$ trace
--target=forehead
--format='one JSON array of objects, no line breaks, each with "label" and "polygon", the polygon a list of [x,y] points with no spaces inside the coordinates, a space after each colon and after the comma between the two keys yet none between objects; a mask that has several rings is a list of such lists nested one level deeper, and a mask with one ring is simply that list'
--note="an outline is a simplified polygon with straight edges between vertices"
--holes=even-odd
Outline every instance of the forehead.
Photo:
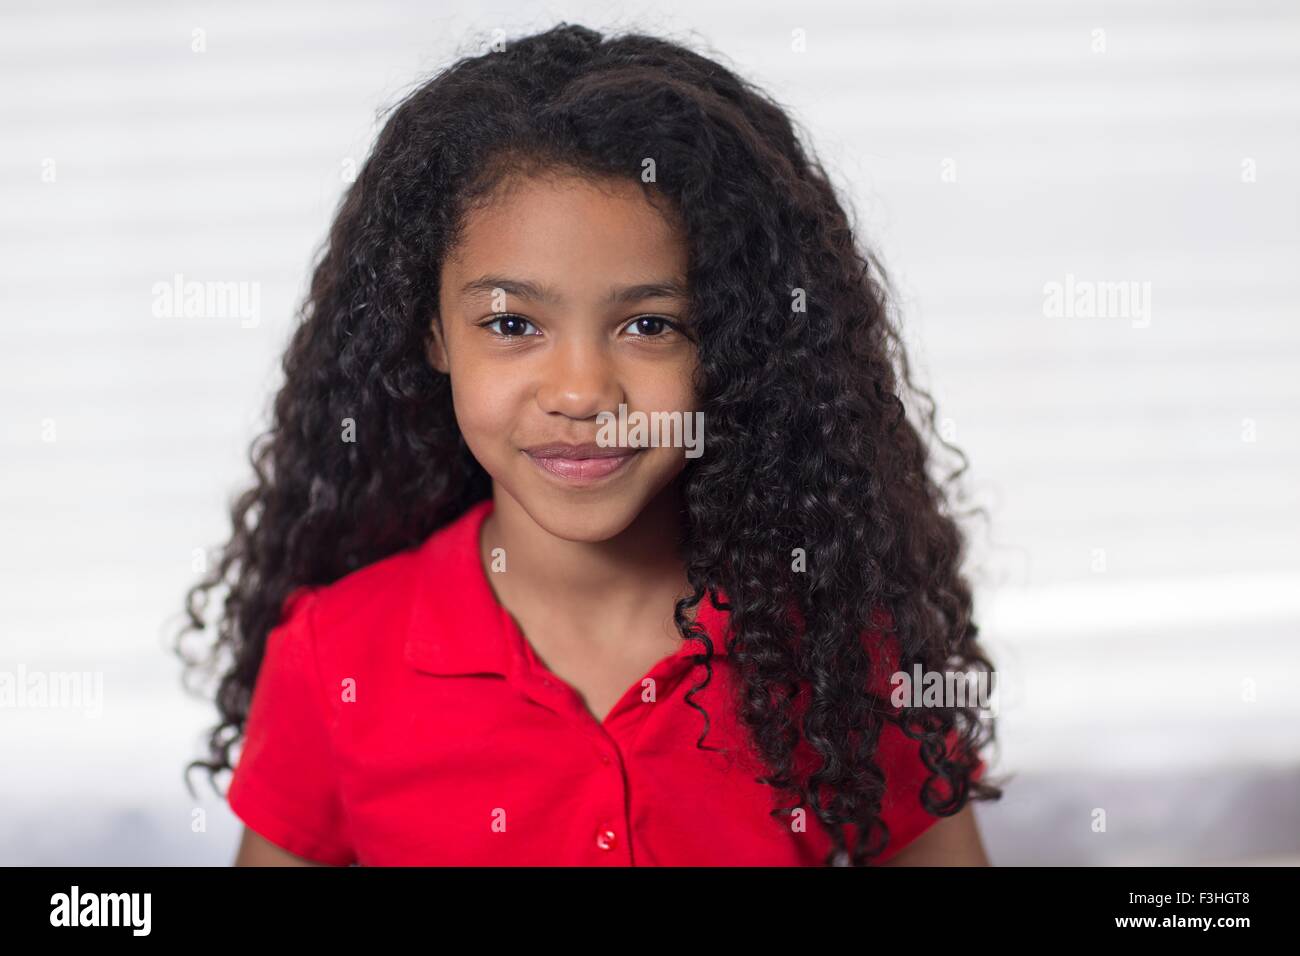
[{"label": "forehead", "polygon": [[574,174],[549,174],[508,178],[485,202],[468,212],[457,244],[444,265],[444,271],[456,277],[479,272],[505,271],[544,274],[554,282],[578,287],[588,277],[602,284],[651,274],[686,276],[688,251],[685,233],[664,201],[652,202],[639,181],[614,179],[588,179]]}]

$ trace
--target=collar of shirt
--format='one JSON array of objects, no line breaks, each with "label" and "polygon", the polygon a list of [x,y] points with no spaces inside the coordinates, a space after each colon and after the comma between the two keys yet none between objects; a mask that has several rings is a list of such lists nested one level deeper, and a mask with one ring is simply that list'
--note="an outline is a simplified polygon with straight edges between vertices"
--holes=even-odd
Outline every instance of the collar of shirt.
[{"label": "collar of shirt", "polygon": [[[419,548],[417,580],[421,583],[414,596],[405,653],[406,662],[419,671],[438,675],[493,674],[512,677],[523,668],[525,651],[517,625],[495,596],[479,556],[479,528],[494,506],[491,498],[478,502],[457,519],[431,535]],[[725,658],[727,612],[714,607],[707,592],[696,608],[696,621],[707,631],[712,642],[714,658]],[[686,658],[706,651],[703,642],[697,638],[685,642],[675,658]],[[717,600],[726,605],[725,593],[719,590]]]}]

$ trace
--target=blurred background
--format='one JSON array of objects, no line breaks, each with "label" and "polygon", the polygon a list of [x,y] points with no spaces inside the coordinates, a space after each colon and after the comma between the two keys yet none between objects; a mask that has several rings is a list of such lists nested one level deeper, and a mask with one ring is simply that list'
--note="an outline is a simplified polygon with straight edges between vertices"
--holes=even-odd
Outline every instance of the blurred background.
[{"label": "blurred background", "polygon": [[[182,766],[200,753],[215,707],[185,695],[170,641],[185,592],[228,533],[227,504],[248,480],[247,445],[264,424],[282,350],[336,202],[376,134],[378,113],[425,76],[482,45],[567,21],[607,30],[640,29],[687,42],[756,80],[792,111],[853,209],[861,239],[890,272],[915,362],[937,401],[943,432],[969,455],[968,498],[990,517],[970,522],[978,623],[999,668],[997,775],[1010,776],[1004,800],[976,808],[994,864],[1300,863],[1300,81],[1300,8],[1289,2],[825,2],[557,3],[409,2],[159,3],[5,3],[0,23],[0,325],[0,679],[89,675],[80,707],[12,698],[0,708],[0,864],[228,864],[234,857],[239,823],[197,773],[198,804],[183,787]],[[237,283],[246,308],[216,319],[158,306],[165,286],[194,281]]]}]

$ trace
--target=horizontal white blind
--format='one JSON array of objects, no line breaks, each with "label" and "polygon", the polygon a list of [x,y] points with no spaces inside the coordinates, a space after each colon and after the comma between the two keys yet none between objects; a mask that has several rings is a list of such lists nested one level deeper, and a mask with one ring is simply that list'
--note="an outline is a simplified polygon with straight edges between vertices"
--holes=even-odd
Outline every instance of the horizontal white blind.
[{"label": "horizontal white blind", "polygon": [[[638,27],[709,45],[791,108],[852,205],[863,240],[894,276],[898,309],[946,428],[971,459],[970,486],[994,523],[972,526],[980,621],[1004,668],[1005,765],[1031,774],[1297,764],[1300,660],[1300,374],[1300,188],[1300,9],[1290,3],[946,3],[765,3],[627,6],[566,4],[565,17],[594,26]],[[225,537],[227,500],[249,478],[245,455],[278,380],[277,362],[349,167],[363,160],[379,110],[480,36],[550,26],[530,4],[271,4],[6,4],[0,15],[0,512],[0,668],[92,670],[104,674],[104,713],[0,712],[0,862],[221,861],[230,851],[228,826],[196,847],[177,777],[212,709],[182,700],[162,629],[192,578],[193,552]],[[153,289],[177,276],[257,287],[257,321],[155,317]],[[1050,283],[1081,297],[1117,282],[1136,295],[1119,316],[1051,315]],[[49,806],[82,806],[92,778],[104,810],[80,835],[37,837]],[[1005,862],[1054,834],[1021,834],[993,819]]]}]

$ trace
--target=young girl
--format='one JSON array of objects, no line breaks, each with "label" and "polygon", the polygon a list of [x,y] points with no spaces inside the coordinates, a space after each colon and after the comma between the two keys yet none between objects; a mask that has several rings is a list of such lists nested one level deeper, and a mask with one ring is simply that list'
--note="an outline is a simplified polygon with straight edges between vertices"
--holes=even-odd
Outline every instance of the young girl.
[{"label": "young girl", "polygon": [[[777,104],[718,63],[664,40],[564,25],[455,64],[408,96],[392,114],[337,214],[286,357],[271,428],[253,447],[256,484],[233,507],[234,532],[216,568],[189,593],[187,630],[203,630],[210,591],[225,592],[208,663],[227,653],[209,759],[191,764],[234,774],[226,797],[245,827],[238,864],[748,865],[987,864],[970,807],[1002,792],[980,778],[994,727],[971,705],[898,696],[899,673],[988,672],[960,567],[965,543],[929,470],[934,402],[912,383],[877,270],[863,258],[837,195]],[[929,408],[914,426],[902,401],[905,390]]]}]

